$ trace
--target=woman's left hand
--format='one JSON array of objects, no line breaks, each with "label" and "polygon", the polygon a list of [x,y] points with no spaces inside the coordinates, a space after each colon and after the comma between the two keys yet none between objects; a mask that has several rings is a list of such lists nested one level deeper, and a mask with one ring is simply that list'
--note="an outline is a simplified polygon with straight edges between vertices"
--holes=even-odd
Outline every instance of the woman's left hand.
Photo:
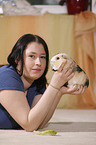
[{"label": "woman's left hand", "polygon": [[60,91],[62,95],[65,94],[70,94],[74,95],[83,94],[85,92],[86,88],[86,86],[84,87],[81,85],[79,89],[78,89],[77,85],[75,85],[71,88],[68,88],[64,86],[63,85],[60,89]]}]

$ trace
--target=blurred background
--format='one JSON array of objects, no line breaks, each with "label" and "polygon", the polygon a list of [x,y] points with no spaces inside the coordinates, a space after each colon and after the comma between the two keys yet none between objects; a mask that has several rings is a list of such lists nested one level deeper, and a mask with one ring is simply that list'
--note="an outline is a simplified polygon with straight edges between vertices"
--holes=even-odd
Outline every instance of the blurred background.
[{"label": "blurred background", "polygon": [[35,5],[58,5],[60,1],[61,0],[27,0],[30,4]]}]

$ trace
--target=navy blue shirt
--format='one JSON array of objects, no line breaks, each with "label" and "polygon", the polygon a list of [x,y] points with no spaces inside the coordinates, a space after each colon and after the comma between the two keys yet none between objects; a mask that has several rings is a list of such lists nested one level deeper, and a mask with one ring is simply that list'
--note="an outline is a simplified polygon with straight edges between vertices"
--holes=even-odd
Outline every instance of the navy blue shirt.
[{"label": "navy blue shirt", "polygon": [[[8,65],[6,65],[0,68],[0,91],[3,90],[16,90],[20,91],[25,92],[24,89],[24,85],[21,79],[21,78],[12,66]],[[18,128],[20,127],[10,115],[2,105],[0,103],[0,128],[4,129],[4,128],[8,129],[9,127],[9,129],[14,128]],[[44,93],[46,87],[41,90],[40,91],[40,92],[37,91],[36,89],[36,85],[34,82],[31,87],[28,89],[27,94],[26,96],[30,107],[31,107],[33,100],[35,96],[41,93]]]}]

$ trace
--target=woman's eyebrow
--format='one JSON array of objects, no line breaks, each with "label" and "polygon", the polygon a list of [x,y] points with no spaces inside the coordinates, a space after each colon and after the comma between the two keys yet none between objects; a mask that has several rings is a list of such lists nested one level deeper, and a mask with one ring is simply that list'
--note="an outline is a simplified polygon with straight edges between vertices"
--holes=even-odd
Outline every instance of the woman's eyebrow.
[{"label": "woman's eyebrow", "polygon": [[41,53],[41,55],[47,55],[45,53]]},{"label": "woman's eyebrow", "polygon": [[[28,52],[32,54],[38,54],[35,52]],[[42,53],[39,55],[46,55],[46,53]]]}]

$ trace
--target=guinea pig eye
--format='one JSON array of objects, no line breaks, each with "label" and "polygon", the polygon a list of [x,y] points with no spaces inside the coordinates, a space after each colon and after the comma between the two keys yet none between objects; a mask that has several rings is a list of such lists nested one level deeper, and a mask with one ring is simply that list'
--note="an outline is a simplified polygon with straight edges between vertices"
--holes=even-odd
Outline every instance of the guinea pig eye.
[{"label": "guinea pig eye", "polygon": [[61,58],[58,57],[55,59],[59,60]]}]

